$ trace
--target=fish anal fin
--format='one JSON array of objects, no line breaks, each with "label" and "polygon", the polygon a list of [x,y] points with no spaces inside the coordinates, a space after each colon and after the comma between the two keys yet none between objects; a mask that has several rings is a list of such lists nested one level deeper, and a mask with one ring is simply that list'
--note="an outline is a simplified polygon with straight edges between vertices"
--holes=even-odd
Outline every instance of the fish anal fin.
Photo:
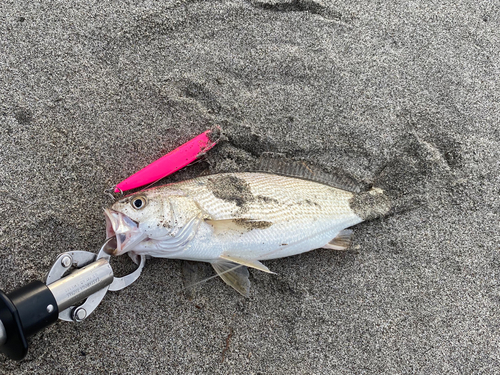
[{"label": "fish anal fin", "polygon": [[275,273],[271,271],[263,264],[260,261],[256,260],[250,260],[242,258],[232,256],[228,255],[221,255],[220,258],[248,267],[252,268],[268,273],[275,274]]},{"label": "fish anal fin", "polygon": [[250,286],[249,275],[247,267],[241,265],[224,259],[219,259],[212,262],[211,263],[213,267],[217,273],[222,279],[225,283],[233,288],[238,292],[247,298],[249,295]]},{"label": "fish anal fin", "polygon": [[346,250],[350,245],[352,240],[353,230],[347,229],[345,229],[340,232],[339,232],[337,236],[324,246],[322,248],[337,250]]},{"label": "fish anal fin", "polygon": [[236,219],[229,219],[219,220],[209,219],[205,219],[205,222],[212,226],[214,229],[214,233],[215,235],[227,233],[229,231],[234,231],[242,233],[242,234],[250,231],[254,229],[265,229],[271,226],[273,222],[266,221],[241,218]]}]

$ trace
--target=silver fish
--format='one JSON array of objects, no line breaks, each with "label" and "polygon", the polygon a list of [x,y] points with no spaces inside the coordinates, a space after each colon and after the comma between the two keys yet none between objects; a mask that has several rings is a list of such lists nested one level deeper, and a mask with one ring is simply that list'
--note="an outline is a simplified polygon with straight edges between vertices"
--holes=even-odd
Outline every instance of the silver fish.
[{"label": "silver fish", "polygon": [[141,254],[156,257],[210,262],[224,281],[246,297],[249,293],[248,266],[266,272],[272,272],[259,261],[295,255],[318,248],[343,249],[348,247],[352,231],[345,229],[366,220],[386,214],[391,208],[389,200],[382,190],[377,188],[361,193],[356,193],[308,180],[266,173],[246,173],[216,174],[146,190],[121,199],[110,208],[105,210],[108,237],[116,236],[117,246],[114,255],[120,255],[127,252],[132,256]]}]

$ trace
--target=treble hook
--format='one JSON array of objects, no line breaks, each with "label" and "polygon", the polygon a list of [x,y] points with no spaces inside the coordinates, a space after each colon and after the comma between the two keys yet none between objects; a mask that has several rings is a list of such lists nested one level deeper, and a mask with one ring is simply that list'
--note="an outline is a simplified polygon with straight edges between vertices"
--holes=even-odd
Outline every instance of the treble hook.
[{"label": "treble hook", "polygon": [[116,202],[116,198],[117,199],[113,193],[116,189],[119,190],[120,196],[121,198],[124,194],[123,191],[118,187],[115,186],[104,190],[104,194],[110,196],[114,202],[115,200]]}]

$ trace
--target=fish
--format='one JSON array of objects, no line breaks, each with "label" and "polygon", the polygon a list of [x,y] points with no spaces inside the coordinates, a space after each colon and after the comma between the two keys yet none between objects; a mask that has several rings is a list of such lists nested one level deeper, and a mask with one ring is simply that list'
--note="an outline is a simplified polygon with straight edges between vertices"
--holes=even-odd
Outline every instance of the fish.
[{"label": "fish", "polygon": [[391,208],[391,201],[381,188],[372,188],[367,191],[336,187],[307,178],[266,172],[235,172],[209,175],[149,189],[124,197],[105,210],[107,238],[116,236],[116,248],[111,253],[116,256],[127,253],[133,258],[142,255],[154,257],[209,262],[223,281],[244,296],[249,296],[250,285],[248,267],[269,273],[273,272],[260,261],[292,256],[320,248],[339,250],[348,249],[353,232],[348,228],[362,222],[387,214]]}]

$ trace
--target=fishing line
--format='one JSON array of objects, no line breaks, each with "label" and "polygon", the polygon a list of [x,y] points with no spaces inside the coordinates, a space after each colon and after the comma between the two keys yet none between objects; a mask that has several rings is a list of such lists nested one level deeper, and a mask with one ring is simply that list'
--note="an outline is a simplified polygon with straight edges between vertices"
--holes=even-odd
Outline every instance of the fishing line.
[{"label": "fishing line", "polygon": [[212,276],[197,282],[186,286],[176,291],[178,291],[179,292],[193,287],[202,283],[204,283],[212,279],[219,277],[219,276],[229,272],[231,272],[241,267],[243,267],[243,265],[236,265],[236,266],[227,270]]}]

